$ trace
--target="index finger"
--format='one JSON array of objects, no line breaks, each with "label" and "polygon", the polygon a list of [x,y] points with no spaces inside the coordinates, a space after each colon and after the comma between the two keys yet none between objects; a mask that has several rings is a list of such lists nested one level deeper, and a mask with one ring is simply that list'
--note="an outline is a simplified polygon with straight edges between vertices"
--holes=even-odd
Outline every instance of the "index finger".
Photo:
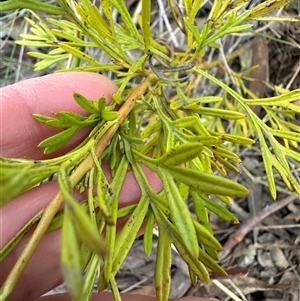
[{"label": "index finger", "polygon": [[[83,72],[71,72],[69,73],[60,73],[48,75],[23,81],[16,84],[5,87],[0,90],[0,156],[4,157],[41,159],[49,157],[44,155],[42,150],[37,145],[46,138],[60,131],[57,129],[51,128],[40,123],[33,118],[32,114],[35,113],[53,116],[56,111],[70,111],[82,114],[87,114],[75,101],[72,93],[77,92],[92,100],[97,100],[103,95],[109,103],[112,95],[116,90],[115,84],[107,78],[99,74]],[[69,149],[82,141],[87,132],[86,131],[73,138],[68,145]]]}]

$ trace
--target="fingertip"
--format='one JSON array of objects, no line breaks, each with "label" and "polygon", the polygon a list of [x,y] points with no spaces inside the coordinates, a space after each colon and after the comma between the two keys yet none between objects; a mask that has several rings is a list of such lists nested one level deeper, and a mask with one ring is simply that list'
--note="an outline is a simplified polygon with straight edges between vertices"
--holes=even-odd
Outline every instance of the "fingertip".
[{"label": "fingertip", "polygon": [[57,129],[50,128],[36,121],[31,115],[35,113],[52,116],[56,111],[71,111],[82,114],[87,113],[73,100],[73,93],[77,92],[92,100],[97,100],[102,96],[106,98],[108,102],[111,101],[112,95],[117,89],[114,83],[107,78],[99,74],[83,72],[70,72],[68,73],[58,73],[36,78],[30,79],[2,88],[0,93],[1,101],[1,113],[2,117],[0,122],[1,132],[1,156],[6,157],[15,157],[39,159],[43,158],[43,150],[36,146],[44,139],[58,132]]}]

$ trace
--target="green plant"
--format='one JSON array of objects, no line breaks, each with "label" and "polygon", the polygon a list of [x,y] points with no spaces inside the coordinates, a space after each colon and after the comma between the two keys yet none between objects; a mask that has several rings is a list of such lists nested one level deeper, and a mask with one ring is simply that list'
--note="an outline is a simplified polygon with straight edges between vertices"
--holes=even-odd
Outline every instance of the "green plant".
[{"label": "green plant", "polygon": [[[290,91],[282,89],[278,96],[258,99],[249,94],[244,83],[243,74],[230,73],[238,84],[234,90],[226,83],[204,71],[201,60],[207,49],[220,47],[218,40],[226,35],[250,30],[252,19],[264,19],[262,15],[285,5],[287,1],[264,2],[248,10],[243,8],[249,1],[215,1],[208,20],[201,30],[195,25],[195,19],[203,1],[184,1],[184,12],[179,9],[172,11],[174,20],[186,37],[186,48],[176,50],[151,35],[151,0],[143,0],[141,13],[134,21],[123,0],[102,0],[100,10],[89,1],[56,0],[58,6],[34,0],[18,2],[19,8],[39,9],[49,14],[63,15],[63,18],[48,18],[44,20],[32,11],[32,19],[27,18],[33,33],[24,35],[19,44],[49,49],[48,53],[34,52],[28,53],[41,60],[36,64],[36,71],[55,65],[59,71],[72,71],[110,72],[118,87],[112,103],[107,106],[104,98],[94,102],[75,92],[74,100],[88,112],[88,117],[69,112],[57,112],[54,117],[34,115],[36,119],[50,126],[62,129],[60,133],[41,142],[39,146],[49,153],[57,151],[80,129],[89,126],[94,127],[86,140],[64,156],[42,161],[1,158],[1,205],[57,173],[60,190],[43,213],[29,222],[1,252],[1,260],[6,256],[31,225],[39,220],[34,237],[28,244],[0,292],[4,300],[10,294],[22,271],[48,227],[52,229],[63,226],[61,254],[64,276],[74,300],[89,300],[98,266],[103,261],[97,289],[104,290],[109,283],[117,300],[121,300],[114,279],[143,222],[145,222],[144,248],[147,256],[152,252],[152,227],[157,222],[159,233],[155,278],[157,300],[167,300],[170,287],[171,242],[188,264],[192,283],[209,281],[208,268],[222,275],[227,274],[217,263],[220,244],[213,235],[208,219],[208,211],[212,211],[228,222],[237,223],[236,217],[225,208],[209,198],[212,194],[223,203],[230,204],[231,197],[247,195],[248,191],[244,186],[226,178],[226,169],[237,172],[236,163],[242,163],[234,151],[242,145],[249,147],[258,139],[272,196],[276,198],[274,168],[289,189],[300,195],[300,185],[288,166],[291,161],[299,162],[299,126],[291,122],[300,109],[293,103],[300,98],[300,89]],[[133,172],[143,193],[138,204],[118,209],[118,196],[129,167]],[[198,96],[197,85],[204,77],[222,89],[222,96]],[[160,177],[164,188],[157,194],[148,182],[142,166],[148,167]],[[93,190],[96,185],[97,192],[88,194],[88,199],[79,205],[73,195],[74,190]],[[251,109],[252,105],[264,106],[269,124],[261,120]],[[113,177],[111,184],[105,177],[100,163],[104,160],[109,162]],[[116,218],[126,215],[130,217],[118,236],[116,232]],[[4,1],[1,10],[16,9],[16,1]],[[190,196],[197,217],[192,216],[185,201]],[[103,62],[94,54],[100,49],[111,61]],[[227,135],[223,120],[230,120],[232,131]],[[118,12],[122,25],[114,22],[113,12]],[[56,213],[63,202],[65,206],[63,215]],[[133,52],[137,53],[137,59],[133,60]],[[151,62],[154,56],[158,63]]]}]

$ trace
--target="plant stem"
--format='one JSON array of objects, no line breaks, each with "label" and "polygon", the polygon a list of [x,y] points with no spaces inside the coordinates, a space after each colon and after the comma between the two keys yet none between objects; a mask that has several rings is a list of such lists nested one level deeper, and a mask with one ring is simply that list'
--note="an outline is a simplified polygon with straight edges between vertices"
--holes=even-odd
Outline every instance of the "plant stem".
[{"label": "plant stem", "polygon": [[[16,263],[10,272],[1,289],[0,294],[0,300],[6,300],[13,291],[19,279],[37,247],[48,228],[50,224],[63,202],[63,197],[60,190],[45,209],[40,221]],[[133,108],[136,102],[145,92],[153,80],[153,76],[149,76],[144,81],[139,84],[126,101],[119,111],[119,116],[113,124],[99,141],[96,147],[96,155],[99,157],[114,135],[119,127],[124,121]],[[80,164],[73,174],[70,175],[70,183],[73,188],[81,179],[94,165],[94,161],[90,153]]]}]

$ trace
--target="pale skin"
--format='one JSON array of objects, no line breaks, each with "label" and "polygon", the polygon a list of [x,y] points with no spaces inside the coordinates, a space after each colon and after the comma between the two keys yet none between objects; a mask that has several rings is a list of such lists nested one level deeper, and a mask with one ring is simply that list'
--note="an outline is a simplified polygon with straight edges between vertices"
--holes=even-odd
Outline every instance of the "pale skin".
[{"label": "pale skin", "polygon": [[[0,89],[0,157],[35,159],[44,159],[52,157],[43,155],[43,150],[37,147],[39,142],[57,132],[57,130],[46,126],[33,119],[32,113],[51,115],[57,111],[65,110],[85,114],[84,110],[77,105],[72,96],[74,91],[78,92],[90,99],[98,100],[100,96],[104,96],[109,103],[111,96],[116,90],[115,85],[108,79],[100,75],[91,73],[67,73],[63,74],[55,74],[28,80]],[[60,240],[60,230],[46,234],[25,270],[9,300],[18,301],[28,300],[63,301],[71,300],[67,294],[55,295],[41,298],[43,294],[62,283],[59,258]],[[5,245],[22,227],[26,222],[47,205],[58,190],[57,183],[53,181],[33,189],[18,197],[0,209],[1,237],[0,246],[1,250]],[[127,176],[120,195],[120,207],[128,204],[138,202],[140,195],[140,190],[132,173],[129,172]],[[0,265],[0,283],[2,284],[30,236],[31,230]],[[52,156],[62,154],[76,145],[86,136],[87,131],[82,131],[63,149]],[[155,301],[155,297],[127,294],[122,295],[123,301]],[[147,177],[154,190],[161,191],[161,181],[148,170]],[[93,294],[93,301],[101,300],[112,301],[114,297],[109,293]],[[187,297],[173,300],[182,301],[207,301],[212,299]],[[122,221],[118,224],[121,228]],[[79,199],[84,197],[79,195]]]}]

